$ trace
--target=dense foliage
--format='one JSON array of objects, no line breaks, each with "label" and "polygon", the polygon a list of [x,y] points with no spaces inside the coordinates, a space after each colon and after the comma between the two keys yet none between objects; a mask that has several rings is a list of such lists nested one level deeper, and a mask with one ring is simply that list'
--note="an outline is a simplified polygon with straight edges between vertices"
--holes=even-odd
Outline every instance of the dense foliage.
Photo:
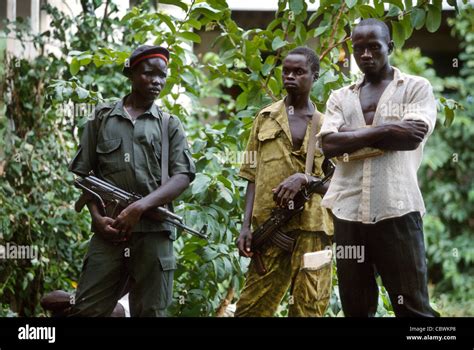
[{"label": "dense foliage", "polygon": [[[42,293],[55,289],[73,290],[79,275],[82,257],[89,237],[89,217],[85,211],[80,214],[73,212],[73,203],[79,194],[71,185],[73,177],[65,168],[74,151],[90,105],[104,99],[117,99],[128,92],[127,79],[120,74],[122,63],[136,44],[149,41],[172,48],[167,85],[159,102],[163,108],[180,117],[186,127],[198,172],[197,178],[177,202],[176,209],[189,225],[200,228],[205,222],[212,237],[209,244],[189,236],[183,236],[175,243],[179,264],[175,280],[175,301],[171,309],[172,315],[214,315],[225,296],[231,298],[238,295],[248,261],[238,257],[234,242],[238,234],[243,208],[244,183],[236,176],[240,158],[254,114],[259,108],[282,96],[281,59],[289,49],[314,41],[321,58],[321,78],[313,85],[312,98],[322,110],[332,89],[341,87],[352,79],[345,70],[351,48],[349,30],[358,18],[373,17],[385,19],[392,24],[395,43],[400,48],[413,31],[424,27],[435,33],[441,22],[441,1],[418,1],[416,6],[410,1],[385,1],[390,4],[388,11],[384,11],[383,2],[375,0],[373,6],[367,1],[320,1],[321,6],[316,12],[308,13],[306,1],[298,0],[280,0],[277,12],[267,28],[244,30],[236,24],[224,0],[182,2],[168,0],[159,2],[182,11],[182,16],[157,11],[147,1],[130,10],[123,18],[118,18],[116,8],[112,1],[82,0],[83,12],[76,18],[51,7],[44,8],[53,18],[50,31],[31,38],[43,54],[33,61],[12,58],[6,66],[2,83],[3,103],[0,116],[0,215],[2,226],[0,241],[39,246],[40,253],[38,261],[7,261],[0,266],[0,314],[38,315],[42,312],[37,303]],[[448,293],[459,288],[472,265],[472,253],[463,241],[468,237],[473,198],[465,172],[472,152],[465,155],[458,167],[452,167],[448,158],[439,159],[436,155],[449,155],[467,147],[468,136],[460,123],[468,123],[462,115],[448,130],[440,127],[429,147],[434,148],[423,171],[423,183],[428,210],[434,210],[426,225],[431,268],[440,291]],[[192,50],[193,44],[201,42],[202,30],[215,34],[213,50],[198,57]],[[440,109],[447,125],[453,120],[453,111],[459,107],[453,100],[439,99]],[[427,69],[419,55],[413,52],[406,69],[421,75]],[[382,287],[379,315],[390,314],[391,307]],[[43,52],[53,38],[59,45],[60,55]],[[335,292],[328,315],[341,314]],[[11,33],[23,38],[28,34],[18,26]],[[455,247],[459,250],[459,257],[445,259]],[[468,90],[453,97],[464,100]],[[437,94],[444,90],[441,80]],[[464,179],[460,186],[455,179]]]}]

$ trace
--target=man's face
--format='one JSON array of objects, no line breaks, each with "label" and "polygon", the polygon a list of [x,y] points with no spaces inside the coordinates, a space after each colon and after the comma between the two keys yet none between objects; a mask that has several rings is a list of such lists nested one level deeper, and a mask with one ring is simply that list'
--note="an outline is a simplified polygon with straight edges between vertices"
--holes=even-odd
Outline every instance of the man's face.
[{"label": "man's face", "polygon": [[141,62],[132,70],[130,78],[132,83],[132,90],[143,96],[147,100],[155,100],[163,88],[166,82],[167,72],[167,67],[164,61],[158,57],[153,58],[147,59]]},{"label": "man's face", "polygon": [[294,93],[298,94],[307,93],[311,90],[313,83],[315,79],[315,74],[311,72],[311,68],[304,55],[296,54],[290,54],[283,60],[282,78],[284,86],[288,93]]},{"label": "man's face", "polygon": [[364,26],[356,27],[352,35],[352,41],[354,56],[357,64],[363,73],[368,74],[373,74],[381,71],[382,68],[388,64],[388,56],[391,52],[393,48],[393,41],[387,42],[387,38],[383,35],[383,31],[379,26],[373,25],[368,25]]}]

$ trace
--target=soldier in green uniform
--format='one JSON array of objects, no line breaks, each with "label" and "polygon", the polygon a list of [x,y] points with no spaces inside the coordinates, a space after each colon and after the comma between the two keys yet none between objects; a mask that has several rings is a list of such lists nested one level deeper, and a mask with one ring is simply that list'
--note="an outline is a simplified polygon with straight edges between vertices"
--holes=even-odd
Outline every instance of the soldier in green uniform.
[{"label": "soldier in green uniform", "polygon": [[81,139],[79,150],[70,165],[70,170],[81,177],[91,173],[124,190],[144,196],[126,208],[114,219],[102,215],[95,201],[89,201],[87,205],[92,217],[92,228],[94,232],[86,255],[71,314],[73,316],[110,316],[127,283],[131,289],[129,297],[131,316],[163,316],[172,298],[173,275],[176,265],[173,249],[174,231],[168,223],[149,220],[141,215],[148,209],[169,203],[183,192],[195,177],[195,169],[182,125],[177,117],[170,116],[168,129],[169,137],[169,180],[161,187],[161,144],[162,112],[154,102],[165,85],[169,55],[168,49],[156,46],[141,46],[133,52],[124,68],[124,73],[131,81],[131,93],[116,102],[98,106],[85,127]]},{"label": "soldier in green uniform", "polygon": [[[305,174],[305,163],[313,114],[316,108],[309,98],[311,88],[319,73],[319,59],[313,50],[305,47],[299,47],[289,52],[283,63],[282,77],[287,94],[285,98],[261,110],[254,121],[246,150],[247,154],[255,152],[257,161],[256,165],[244,163],[241,167],[240,176],[248,181],[244,219],[237,245],[242,256],[251,257],[251,225],[255,228],[269,218],[271,211],[277,204],[285,206],[305,184],[323,176],[322,165],[324,158],[319,149],[315,153],[311,174]],[[294,218],[281,230],[287,235],[296,239],[294,250],[290,253],[270,243],[263,250],[261,256],[267,270],[266,275],[260,276],[252,259],[244,287],[237,305],[236,316],[273,316],[286,293],[290,288],[289,316],[323,316],[328,304],[331,290],[331,265],[318,270],[302,269],[302,257],[305,253],[319,251],[331,245],[332,221],[327,210],[321,207],[321,195],[313,195],[302,213]],[[317,126],[318,131],[322,123],[322,117]],[[326,186],[319,193],[324,194]]]}]

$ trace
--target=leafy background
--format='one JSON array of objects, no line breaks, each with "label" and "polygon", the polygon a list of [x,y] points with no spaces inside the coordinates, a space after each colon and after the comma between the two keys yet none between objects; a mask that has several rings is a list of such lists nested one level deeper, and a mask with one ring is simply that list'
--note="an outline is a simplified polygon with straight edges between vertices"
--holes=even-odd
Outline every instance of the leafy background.
[{"label": "leafy background", "polygon": [[[472,90],[474,86],[474,17],[472,8],[457,9],[456,18],[450,19],[452,34],[462,40],[462,71],[456,76],[441,79],[431,67],[432,62],[415,49],[402,50],[405,40],[422,27],[435,34],[441,23],[441,1],[380,1],[348,0],[341,2],[322,0],[317,12],[309,12],[303,0],[280,0],[272,22],[265,28],[242,29],[235,23],[225,0],[183,2],[168,0],[159,3],[183,10],[184,16],[178,18],[156,8],[156,1],[144,1],[121,18],[112,0],[81,0],[82,13],[75,18],[49,5],[42,7],[52,18],[50,30],[33,36],[23,20],[10,23],[4,34],[33,42],[41,54],[34,60],[1,57],[0,144],[0,243],[12,242],[40,247],[39,259],[30,261],[8,260],[0,265],[0,316],[45,315],[38,301],[45,292],[57,289],[74,291],[90,234],[90,218],[86,211],[76,214],[72,206],[79,193],[71,185],[74,177],[67,170],[67,164],[76,149],[81,129],[87,119],[87,105],[124,96],[130,87],[120,72],[122,64],[137,43],[153,42],[172,48],[167,85],[158,102],[166,110],[178,116],[185,124],[198,172],[195,181],[176,202],[176,210],[191,226],[200,227],[207,222],[212,239],[209,244],[193,237],[181,236],[175,244],[179,264],[175,279],[174,301],[169,313],[178,316],[212,316],[221,314],[223,301],[233,302],[238,298],[248,261],[239,257],[234,243],[240,229],[245,183],[236,176],[238,165],[235,156],[244,149],[253,117],[258,109],[282,96],[281,59],[291,48],[311,42],[321,56],[321,77],[314,85],[311,96],[322,111],[331,91],[353,81],[346,68],[351,49],[349,30],[359,18],[376,17],[390,22],[397,49],[392,58],[393,64],[405,71],[427,77],[433,83],[439,104],[439,122],[426,148],[426,154],[419,176],[428,212],[424,221],[433,304],[444,315],[474,315],[472,304],[474,287],[472,234],[474,225],[474,191],[472,187],[474,151],[470,141],[474,135]],[[191,48],[200,44],[203,32],[216,33],[212,49],[198,55]],[[393,316],[385,289],[381,287],[378,316]],[[327,316],[342,316],[335,277],[334,290]],[[286,316],[287,297],[277,315]],[[53,42],[59,52],[54,54],[46,49]],[[105,4],[107,10],[99,15],[97,9]]]}]

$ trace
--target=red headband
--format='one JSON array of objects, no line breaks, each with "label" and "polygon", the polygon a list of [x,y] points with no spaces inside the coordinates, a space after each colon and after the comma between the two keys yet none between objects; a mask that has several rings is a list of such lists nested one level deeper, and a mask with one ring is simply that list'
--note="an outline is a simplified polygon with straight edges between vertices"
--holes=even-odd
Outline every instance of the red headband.
[{"label": "red headband", "polygon": [[158,53],[154,53],[156,54],[151,54],[143,56],[134,61],[130,66],[130,68],[131,68],[143,60],[146,59],[154,57],[158,57],[164,60],[167,66],[168,62],[168,60],[165,55]]}]

